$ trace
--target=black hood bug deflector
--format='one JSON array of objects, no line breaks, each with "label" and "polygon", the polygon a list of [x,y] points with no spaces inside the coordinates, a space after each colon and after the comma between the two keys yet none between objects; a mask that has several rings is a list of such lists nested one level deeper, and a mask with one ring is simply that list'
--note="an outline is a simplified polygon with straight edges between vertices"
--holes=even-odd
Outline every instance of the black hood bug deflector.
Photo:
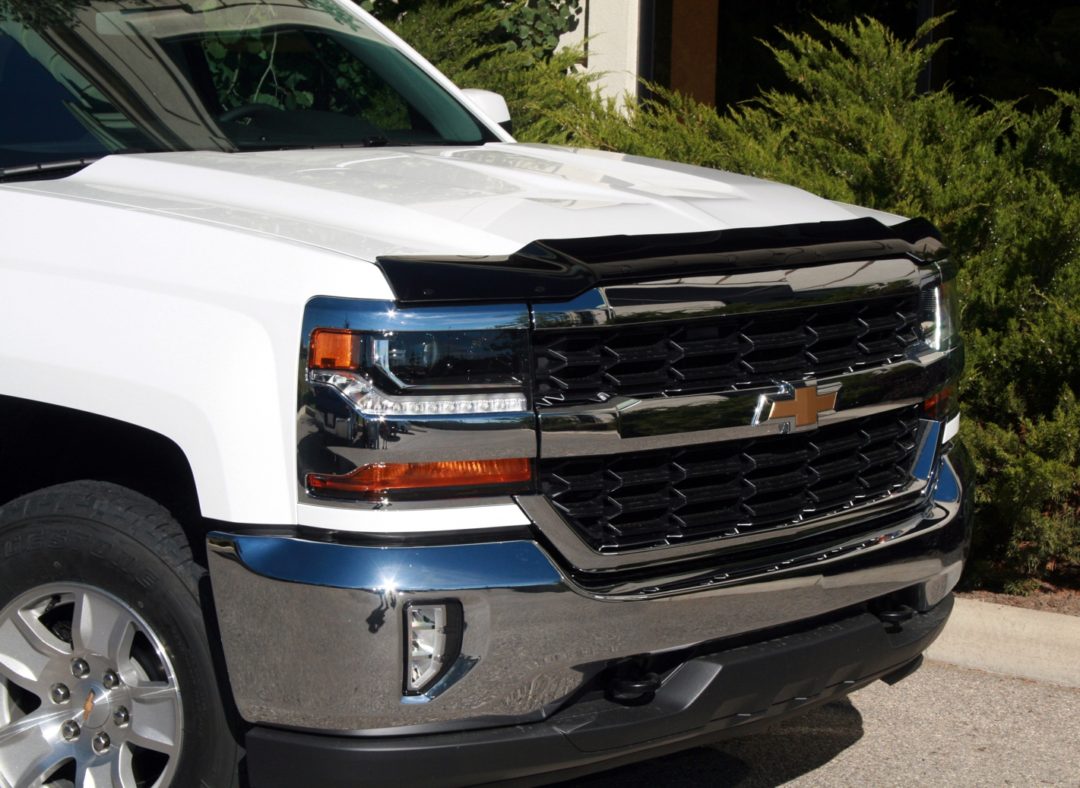
[{"label": "black hood bug deflector", "polygon": [[669,278],[816,265],[824,263],[902,255],[925,261],[939,258],[944,252],[937,229],[925,219],[914,219],[889,227],[872,218],[678,234],[538,240],[509,256],[383,256],[376,259],[401,305],[448,303],[543,302],[569,300],[596,286]]}]

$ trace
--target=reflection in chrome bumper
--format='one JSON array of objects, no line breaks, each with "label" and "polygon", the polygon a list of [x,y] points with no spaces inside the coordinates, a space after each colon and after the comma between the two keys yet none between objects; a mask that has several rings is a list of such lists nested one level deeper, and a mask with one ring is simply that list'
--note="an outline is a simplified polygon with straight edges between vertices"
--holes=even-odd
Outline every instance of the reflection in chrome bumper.
[{"label": "reflection in chrome bumper", "polygon": [[[969,505],[952,457],[943,462],[930,507],[902,537],[867,544],[834,560],[777,569],[761,576],[648,598],[618,599],[588,592],[537,542],[527,540],[417,547],[345,545],[280,537],[217,533],[210,535],[210,569],[229,676],[239,711],[248,721],[323,731],[378,733],[413,733],[540,720],[612,660],[640,654],[654,654],[811,618],[912,587],[921,610],[942,600],[958,580],[966,552]],[[450,597],[461,601],[466,623],[459,662],[432,696],[406,699],[402,696],[403,610],[406,603]]]},{"label": "reflection in chrome bumper", "polygon": [[366,788],[430,788],[433,773],[444,788],[459,786],[550,783],[716,741],[721,738],[758,732],[792,715],[838,699],[878,679],[894,683],[919,668],[921,654],[944,628],[952,608],[951,595],[929,611],[912,614],[902,626],[885,626],[874,612],[851,611],[794,631],[762,633],[752,645],[737,647],[721,641],[722,650],[688,656],[675,651],[657,659],[684,658],[675,668],[665,671],[663,682],[648,702],[628,705],[596,693],[583,693],[544,721],[530,724],[414,736],[334,736],[257,726],[246,732],[245,741],[249,779],[260,788],[318,785],[322,788],[353,788],[360,773]]}]

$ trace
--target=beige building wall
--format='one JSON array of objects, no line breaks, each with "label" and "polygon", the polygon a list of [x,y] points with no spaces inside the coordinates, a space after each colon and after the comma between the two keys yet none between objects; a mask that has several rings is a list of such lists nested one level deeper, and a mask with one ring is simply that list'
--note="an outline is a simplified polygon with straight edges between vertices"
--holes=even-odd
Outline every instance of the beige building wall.
[{"label": "beige building wall", "polygon": [[596,86],[603,96],[613,98],[621,102],[626,93],[637,94],[639,25],[640,19],[640,0],[583,0],[582,22],[575,31],[564,36],[563,45],[581,45],[586,38],[587,70],[601,75]]}]

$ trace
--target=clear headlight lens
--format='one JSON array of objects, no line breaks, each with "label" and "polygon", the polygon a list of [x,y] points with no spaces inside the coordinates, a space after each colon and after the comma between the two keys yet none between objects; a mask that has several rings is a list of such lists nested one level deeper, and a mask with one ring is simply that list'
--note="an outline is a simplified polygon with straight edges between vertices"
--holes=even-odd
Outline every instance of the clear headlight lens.
[{"label": "clear headlight lens", "polygon": [[528,350],[525,332],[506,330],[368,332],[319,328],[312,333],[308,361],[308,382],[334,388],[366,415],[448,415],[523,412],[530,408],[524,384]]},{"label": "clear headlight lens", "polygon": [[945,279],[923,289],[920,298],[919,324],[923,339],[932,349],[940,351],[949,349],[953,344],[959,329],[956,305],[954,279]]},{"label": "clear headlight lens", "polygon": [[495,330],[419,332],[398,333],[371,339],[371,364],[398,387],[470,386],[521,384],[521,358],[512,351],[517,349],[517,338],[508,332]]}]

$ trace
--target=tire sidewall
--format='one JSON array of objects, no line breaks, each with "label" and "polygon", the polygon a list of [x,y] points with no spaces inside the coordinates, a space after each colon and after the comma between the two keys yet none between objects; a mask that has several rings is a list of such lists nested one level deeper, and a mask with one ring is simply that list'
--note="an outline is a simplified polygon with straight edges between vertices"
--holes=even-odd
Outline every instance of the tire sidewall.
[{"label": "tire sidewall", "polygon": [[164,647],[174,671],[181,698],[183,733],[179,764],[172,781],[172,786],[229,785],[234,781],[222,767],[233,762],[235,746],[224,717],[199,598],[197,577],[184,577],[147,546],[132,537],[101,522],[71,515],[32,516],[12,522],[0,516],[0,610],[26,591],[52,583],[78,583],[105,591],[125,603],[142,618]]}]

